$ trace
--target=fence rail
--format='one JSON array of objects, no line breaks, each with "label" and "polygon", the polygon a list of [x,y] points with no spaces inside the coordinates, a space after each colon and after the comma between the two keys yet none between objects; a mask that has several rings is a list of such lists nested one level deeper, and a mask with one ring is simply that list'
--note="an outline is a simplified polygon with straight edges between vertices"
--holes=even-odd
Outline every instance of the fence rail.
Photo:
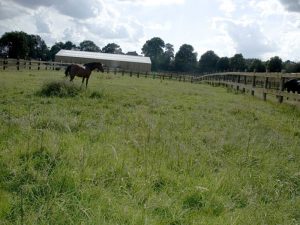
[{"label": "fence rail", "polygon": [[287,80],[295,78],[296,79],[300,78],[300,73],[258,73],[236,72],[228,72],[226,73],[219,73],[206,75],[196,78],[194,78],[194,82],[199,83],[204,82],[213,85],[221,85],[240,91],[244,93],[247,91],[251,93],[251,95],[259,94],[262,96],[263,100],[267,100],[267,95],[272,95],[277,97],[279,103],[283,102],[284,98],[291,100],[300,101],[300,94],[294,93],[289,93],[284,90],[284,84]]},{"label": "fence rail", "polygon": [[[105,73],[121,74],[122,76],[126,75],[140,77],[150,77],[154,79],[157,78],[163,80],[175,80],[184,82],[199,83],[206,83],[217,86],[221,85],[243,92],[250,92],[252,96],[259,94],[265,100],[267,100],[267,95],[277,96],[278,102],[282,103],[284,99],[300,101],[300,94],[286,92],[283,88],[286,81],[293,78],[300,79],[300,73],[266,73],[234,72],[216,73],[200,76],[190,75],[186,73],[168,72],[140,72],[125,70],[118,68],[111,68],[105,67]],[[15,59],[10,59],[4,58],[0,60],[0,70],[59,70],[64,69],[72,63],[65,63],[46,61]]]},{"label": "fence rail", "polygon": [[[60,70],[64,69],[69,65],[73,63],[66,63],[47,61],[28,60],[18,59],[9,59],[5,58],[0,60],[0,70]],[[119,68],[111,68],[105,67],[105,72],[108,73],[120,74],[123,76],[125,75],[141,77],[147,77],[158,78],[163,80],[167,79],[172,80],[176,80],[184,82],[193,82],[194,76],[186,74],[179,73],[173,72],[142,72],[136,71],[126,70]]]}]

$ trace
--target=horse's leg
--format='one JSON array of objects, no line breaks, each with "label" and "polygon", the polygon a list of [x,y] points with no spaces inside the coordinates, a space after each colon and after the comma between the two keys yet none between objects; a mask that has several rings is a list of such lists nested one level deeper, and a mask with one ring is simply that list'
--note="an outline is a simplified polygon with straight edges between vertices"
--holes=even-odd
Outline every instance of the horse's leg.
[{"label": "horse's leg", "polygon": [[82,82],[81,87],[84,83],[85,77],[82,78]]},{"label": "horse's leg", "polygon": [[86,88],[87,88],[89,77],[87,77],[86,80]]},{"label": "horse's leg", "polygon": [[70,78],[71,83],[75,77],[75,75],[72,75]]}]

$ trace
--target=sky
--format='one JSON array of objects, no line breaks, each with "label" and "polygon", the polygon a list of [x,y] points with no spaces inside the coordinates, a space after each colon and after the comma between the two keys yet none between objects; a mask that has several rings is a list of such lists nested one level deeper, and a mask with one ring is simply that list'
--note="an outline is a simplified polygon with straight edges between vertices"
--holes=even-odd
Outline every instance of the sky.
[{"label": "sky", "polygon": [[137,51],[140,55],[143,44],[148,40],[154,37],[160,37],[164,42],[174,45],[175,52],[184,44],[189,44],[193,46],[199,57],[208,50],[212,50],[221,57],[226,56],[230,57],[237,53],[241,53],[247,58],[259,58],[265,60],[277,55],[286,60],[300,61],[300,0],[51,0],[0,0],[0,35],[12,31],[23,31],[29,34],[36,34],[41,36],[50,48],[57,41],[71,41],[77,45],[84,40],[92,40],[101,48],[110,43],[116,43],[120,45],[124,52],[131,51]]}]

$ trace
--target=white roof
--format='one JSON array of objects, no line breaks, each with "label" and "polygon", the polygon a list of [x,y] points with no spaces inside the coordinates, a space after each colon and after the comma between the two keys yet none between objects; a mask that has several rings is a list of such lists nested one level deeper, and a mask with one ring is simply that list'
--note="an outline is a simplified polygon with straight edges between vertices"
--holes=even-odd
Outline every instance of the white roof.
[{"label": "white roof", "polygon": [[81,51],[65,50],[61,50],[55,55],[58,56],[70,57],[81,58],[95,59],[104,60],[116,61],[131,62],[142,63],[151,64],[151,61],[149,57],[137,56],[124,55],[114,54],[103,53],[93,52]]}]

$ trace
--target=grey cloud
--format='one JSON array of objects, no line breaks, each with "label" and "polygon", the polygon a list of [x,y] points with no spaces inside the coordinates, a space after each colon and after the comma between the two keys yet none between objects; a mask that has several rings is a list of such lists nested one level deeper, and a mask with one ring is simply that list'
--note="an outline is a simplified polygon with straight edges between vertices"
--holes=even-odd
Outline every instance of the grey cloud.
[{"label": "grey cloud", "polygon": [[234,42],[236,46],[236,50],[237,52],[241,52],[247,57],[255,58],[257,57],[261,57],[265,54],[267,53],[276,51],[279,47],[272,41],[268,40],[266,36],[262,33],[258,24],[250,24],[246,25],[238,24],[231,22],[226,22],[226,27],[228,35],[229,35]]},{"label": "grey cloud", "polygon": [[3,19],[8,19],[25,14],[25,11],[20,9],[15,8],[13,5],[9,4],[7,4],[3,2],[0,0],[0,17],[1,21]]},{"label": "grey cloud", "polygon": [[286,9],[287,10],[293,12],[300,12],[300,0],[280,0],[280,1],[284,6]]},{"label": "grey cloud", "polygon": [[36,25],[38,33],[50,33],[50,29],[49,24],[45,22],[42,18],[38,17],[36,19]]},{"label": "grey cloud", "polygon": [[37,8],[42,6],[47,7],[52,7],[59,11],[59,12],[63,14],[74,18],[83,19],[90,18],[95,16],[101,11],[103,7],[101,2],[96,0],[79,0],[75,1],[71,0],[63,0],[65,1],[57,0],[51,0],[53,1],[45,0],[12,0],[18,4],[28,8]]},{"label": "grey cloud", "polygon": [[57,2],[56,1],[52,1],[51,3],[51,1],[43,0],[12,0],[15,2],[23,6],[30,8],[36,8],[40,6],[49,6],[53,4],[53,2]]},{"label": "grey cloud", "polygon": [[118,25],[114,27],[110,26],[110,24],[87,24],[85,25],[88,29],[88,30],[99,37],[103,38],[104,39],[124,39],[129,37],[129,32],[125,26],[123,25]]}]

